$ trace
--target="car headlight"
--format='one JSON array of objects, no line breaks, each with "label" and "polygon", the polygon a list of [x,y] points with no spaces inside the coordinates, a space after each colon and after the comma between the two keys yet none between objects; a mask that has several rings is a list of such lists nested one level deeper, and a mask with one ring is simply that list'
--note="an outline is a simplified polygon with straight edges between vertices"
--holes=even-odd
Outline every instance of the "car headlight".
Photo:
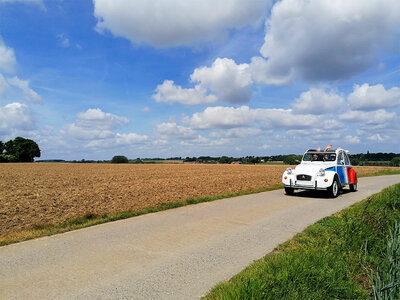
[{"label": "car headlight", "polygon": [[320,176],[325,176],[325,170],[321,168],[318,172],[317,175]]},{"label": "car headlight", "polygon": [[286,170],[286,173],[289,175],[291,175],[293,171],[292,168],[288,167]]}]

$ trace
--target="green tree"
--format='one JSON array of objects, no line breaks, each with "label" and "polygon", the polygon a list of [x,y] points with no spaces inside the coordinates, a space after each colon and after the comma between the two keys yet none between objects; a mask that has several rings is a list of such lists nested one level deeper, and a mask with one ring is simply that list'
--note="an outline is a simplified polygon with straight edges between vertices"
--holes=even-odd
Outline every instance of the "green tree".
[{"label": "green tree", "polygon": [[391,163],[391,167],[392,166],[400,167],[400,156],[396,156],[398,157],[395,157],[392,159],[390,165]]},{"label": "green tree", "polygon": [[356,158],[351,158],[350,161],[351,159],[351,163],[353,166],[357,166],[360,165],[360,160]]},{"label": "green tree", "polygon": [[226,156],[223,156],[219,158],[218,162],[222,164],[229,164],[234,160],[230,157]]},{"label": "green tree", "polygon": [[248,160],[249,163],[255,164],[260,162],[260,158],[256,156],[252,156],[254,157],[250,157]]},{"label": "green tree", "polygon": [[118,155],[116,156],[114,156],[111,161],[113,163],[127,163],[129,162],[127,157],[126,156]]},{"label": "green tree", "polygon": [[41,155],[40,149],[37,143],[30,139],[26,139],[21,137],[18,137],[13,140],[6,142],[4,146],[6,155],[10,155],[15,157],[16,161],[21,162],[33,162],[34,157],[40,157]]},{"label": "green tree", "polygon": [[301,161],[302,157],[298,155],[289,155],[283,160],[284,164],[294,165],[299,163],[295,161]]},{"label": "green tree", "polygon": [[1,140],[0,142],[0,155],[3,154],[5,147],[3,142]]},{"label": "green tree", "polygon": [[141,164],[144,162],[139,158],[138,158],[133,161],[132,162],[132,163],[137,164]]},{"label": "green tree", "polygon": [[14,141],[12,140],[8,140],[10,141],[7,141],[4,145],[5,154],[8,155],[14,155],[15,153],[15,148]]}]

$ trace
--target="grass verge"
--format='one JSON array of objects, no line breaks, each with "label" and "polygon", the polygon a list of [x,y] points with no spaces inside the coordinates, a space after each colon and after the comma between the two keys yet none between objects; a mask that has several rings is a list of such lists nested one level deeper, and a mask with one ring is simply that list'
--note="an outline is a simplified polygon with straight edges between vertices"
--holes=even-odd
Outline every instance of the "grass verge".
[{"label": "grass verge", "polygon": [[[271,253],[251,265],[228,281],[218,285],[203,299],[354,299],[364,299],[373,296],[371,279],[376,283],[376,278],[385,278],[385,275],[379,274],[379,270],[384,270],[388,259],[388,246],[393,247],[392,232],[400,218],[400,184],[396,184],[340,212],[325,218],[310,226],[290,240],[280,245]],[[400,299],[400,287],[394,283],[388,282],[380,285],[387,289],[391,288],[392,298],[374,298],[377,299]],[[399,256],[400,249],[395,251]],[[378,286],[374,283],[374,290]],[[397,256],[397,265],[400,258]]]},{"label": "grass verge", "polygon": [[373,173],[365,174],[358,176],[359,178],[364,177],[382,176],[387,175],[393,175],[400,174],[400,169],[396,168],[397,169],[386,169],[379,171]]},{"label": "grass verge", "polygon": [[22,231],[16,232],[6,237],[0,238],[0,246],[4,246],[10,244],[24,241],[40,237],[52,235],[78,229],[113,221],[124,219],[132,217],[179,207],[205,202],[209,202],[221,199],[269,191],[280,189],[284,186],[282,184],[278,184],[272,186],[256,190],[251,190],[234,193],[229,193],[221,195],[195,198],[191,198],[186,200],[171,203],[167,203],[137,211],[129,211],[119,212],[110,215],[108,214],[99,215],[89,214],[57,225],[49,224],[37,225]]}]

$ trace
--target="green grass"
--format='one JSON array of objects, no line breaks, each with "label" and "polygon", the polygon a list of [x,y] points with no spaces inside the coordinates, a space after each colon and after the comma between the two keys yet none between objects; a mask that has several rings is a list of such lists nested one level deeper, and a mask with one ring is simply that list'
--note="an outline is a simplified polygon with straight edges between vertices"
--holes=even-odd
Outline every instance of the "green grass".
[{"label": "green grass", "polygon": [[40,237],[52,235],[69,231],[109,222],[146,214],[184,206],[196,204],[204,202],[209,202],[221,199],[256,193],[280,189],[284,186],[282,184],[279,184],[256,190],[251,190],[234,193],[229,193],[221,195],[186,199],[186,200],[171,203],[167,203],[137,211],[128,211],[120,212],[110,215],[106,214],[100,215],[89,214],[66,222],[55,225],[49,224],[43,224],[37,225],[22,231],[17,232],[5,238],[0,238],[0,246],[2,246],[14,243],[32,239]]},{"label": "green grass", "polygon": [[357,177],[369,177],[376,176],[391,175],[400,174],[400,169],[396,168],[397,169],[386,169],[372,173],[361,175]]},{"label": "green grass", "polygon": [[[394,245],[390,238],[396,223],[400,218],[400,184],[396,184],[334,215],[327,217],[312,225],[292,239],[279,246],[271,253],[251,265],[228,281],[218,285],[203,299],[356,299],[365,299],[373,296],[371,278],[387,278],[375,270],[383,270],[387,260],[394,261],[387,254],[388,245]],[[395,298],[380,298],[383,299],[400,299],[400,286],[396,286],[397,290],[390,290]],[[400,258],[397,255],[397,266]],[[386,288],[388,284],[380,284]],[[395,251],[399,255],[400,249]]]}]

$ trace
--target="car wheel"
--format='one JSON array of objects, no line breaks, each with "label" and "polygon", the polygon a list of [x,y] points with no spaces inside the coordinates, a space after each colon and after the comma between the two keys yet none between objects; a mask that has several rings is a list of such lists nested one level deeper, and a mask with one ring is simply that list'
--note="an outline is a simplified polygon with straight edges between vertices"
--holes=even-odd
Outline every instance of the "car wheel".
[{"label": "car wheel", "polygon": [[338,196],[339,192],[339,185],[337,179],[335,178],[331,186],[328,191],[330,197],[335,198]]},{"label": "car wheel", "polygon": [[349,185],[351,193],[352,192],[356,192],[358,188],[357,183],[353,183],[355,184],[351,184]]},{"label": "car wheel", "polygon": [[294,191],[294,189],[293,188],[285,187],[285,191],[286,195],[293,195]]}]

